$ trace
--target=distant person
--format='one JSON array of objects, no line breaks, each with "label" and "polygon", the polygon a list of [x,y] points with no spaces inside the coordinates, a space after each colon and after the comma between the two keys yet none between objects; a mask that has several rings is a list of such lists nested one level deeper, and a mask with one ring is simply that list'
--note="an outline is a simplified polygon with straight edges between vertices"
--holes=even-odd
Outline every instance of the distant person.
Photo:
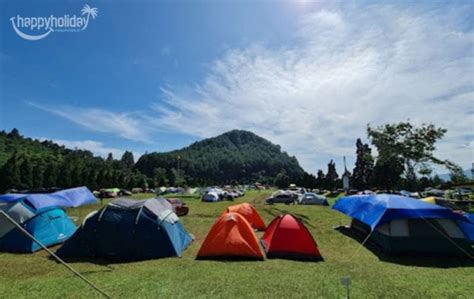
[{"label": "distant person", "polygon": [[103,199],[107,196],[106,195],[104,190],[101,190],[99,193],[99,197],[101,205],[103,203]]}]

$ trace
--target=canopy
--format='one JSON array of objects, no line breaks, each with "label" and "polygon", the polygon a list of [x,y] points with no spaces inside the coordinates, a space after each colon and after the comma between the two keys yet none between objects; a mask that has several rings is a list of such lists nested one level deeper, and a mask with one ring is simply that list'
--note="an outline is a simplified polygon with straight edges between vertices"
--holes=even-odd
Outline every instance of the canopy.
[{"label": "canopy", "polygon": [[67,189],[48,194],[8,194],[0,195],[0,202],[14,202],[24,200],[30,203],[37,209],[54,206],[69,207],[76,207],[88,204],[95,204],[97,200],[87,187],[78,187],[76,188]]},{"label": "canopy", "polygon": [[465,218],[455,213],[450,209],[418,200],[397,195],[385,194],[378,194],[376,195],[356,195],[344,197],[337,201],[333,208],[370,226],[372,230],[379,225],[396,219],[419,218],[444,218],[458,220],[465,220]]}]

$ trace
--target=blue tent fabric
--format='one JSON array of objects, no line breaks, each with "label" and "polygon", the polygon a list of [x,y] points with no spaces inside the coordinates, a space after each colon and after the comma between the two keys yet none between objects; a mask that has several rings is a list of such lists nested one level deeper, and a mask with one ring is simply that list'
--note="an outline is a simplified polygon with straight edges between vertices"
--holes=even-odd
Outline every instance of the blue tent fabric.
[{"label": "blue tent fabric", "polygon": [[[183,252],[192,242],[192,238],[187,232],[177,216],[171,210],[165,211],[155,211],[160,206],[156,202],[160,199],[152,199],[142,202],[138,205],[127,204],[122,201],[115,201],[87,218],[79,229],[57,252],[60,257],[67,258],[103,258],[121,261],[142,260],[174,256],[182,256]],[[161,215],[169,215],[164,219],[160,218]]]},{"label": "blue tent fabric", "polygon": [[[35,216],[29,219],[24,223],[20,225],[44,245],[48,247],[54,245],[64,242],[68,238],[76,232],[76,226],[68,216],[64,210],[58,207],[50,207],[35,211]],[[35,242],[27,236],[19,229],[15,227],[0,239],[0,251],[17,252],[34,252],[41,249],[40,245]]]},{"label": "blue tent fabric", "polygon": [[455,213],[450,209],[403,196],[387,194],[378,194],[376,195],[356,195],[344,197],[337,201],[333,208],[368,225],[373,230],[379,225],[389,222],[396,219],[417,218],[445,218],[457,220],[466,220],[462,216]]},{"label": "blue tent fabric", "polygon": [[48,194],[8,194],[0,195],[0,202],[13,202],[21,200],[26,200],[37,209],[41,209],[47,207],[55,206],[66,207],[78,207],[84,205],[97,203],[97,200],[87,187],[79,187],[63,190]]},{"label": "blue tent fabric", "polygon": [[466,213],[465,213],[464,217],[465,217],[467,221],[458,221],[458,223],[460,227],[473,245],[474,243],[474,214]]}]

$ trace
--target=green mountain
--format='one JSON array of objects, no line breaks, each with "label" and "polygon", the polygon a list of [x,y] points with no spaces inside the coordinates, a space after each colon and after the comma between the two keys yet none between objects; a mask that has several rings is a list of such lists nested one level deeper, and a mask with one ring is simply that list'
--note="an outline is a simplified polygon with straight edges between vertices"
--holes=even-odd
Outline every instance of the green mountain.
[{"label": "green mountain", "polygon": [[15,129],[8,133],[0,130],[0,193],[10,189],[65,188],[85,185],[93,190],[110,187],[128,188],[139,187],[152,187],[168,185],[194,186],[259,182],[284,186],[294,183],[308,186],[314,183],[315,177],[304,172],[295,157],[291,157],[278,146],[250,132],[234,130],[213,138],[202,140],[182,149],[163,153],[151,153],[143,155],[135,165],[133,153],[126,151],[120,160],[115,160],[110,153],[107,159],[95,156],[90,151],[66,148],[51,141],[34,140],[23,136]]},{"label": "green mountain", "polygon": [[272,144],[271,142],[248,131],[234,130],[215,137],[196,142],[182,149],[161,153],[151,153],[143,155],[137,162],[135,166],[139,171],[149,177],[155,178],[160,184],[166,184],[166,179],[170,179],[177,184],[186,183],[192,185],[249,183],[256,181],[273,184],[276,179],[284,180],[283,185],[289,182],[297,182],[301,181],[305,173],[295,158],[282,151],[279,145]]}]

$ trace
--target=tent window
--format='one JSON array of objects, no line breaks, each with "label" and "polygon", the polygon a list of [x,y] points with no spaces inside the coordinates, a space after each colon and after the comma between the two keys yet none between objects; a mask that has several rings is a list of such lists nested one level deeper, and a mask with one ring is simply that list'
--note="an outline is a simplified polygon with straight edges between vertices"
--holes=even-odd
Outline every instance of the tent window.
[{"label": "tent window", "polygon": [[405,219],[399,219],[397,220],[392,220],[390,224],[390,230],[391,236],[396,237],[405,237],[409,236],[409,234],[408,221]]},{"label": "tent window", "polygon": [[454,238],[465,238],[464,234],[463,233],[455,222],[449,219],[436,219],[436,221],[443,229],[448,235],[449,237]]}]

